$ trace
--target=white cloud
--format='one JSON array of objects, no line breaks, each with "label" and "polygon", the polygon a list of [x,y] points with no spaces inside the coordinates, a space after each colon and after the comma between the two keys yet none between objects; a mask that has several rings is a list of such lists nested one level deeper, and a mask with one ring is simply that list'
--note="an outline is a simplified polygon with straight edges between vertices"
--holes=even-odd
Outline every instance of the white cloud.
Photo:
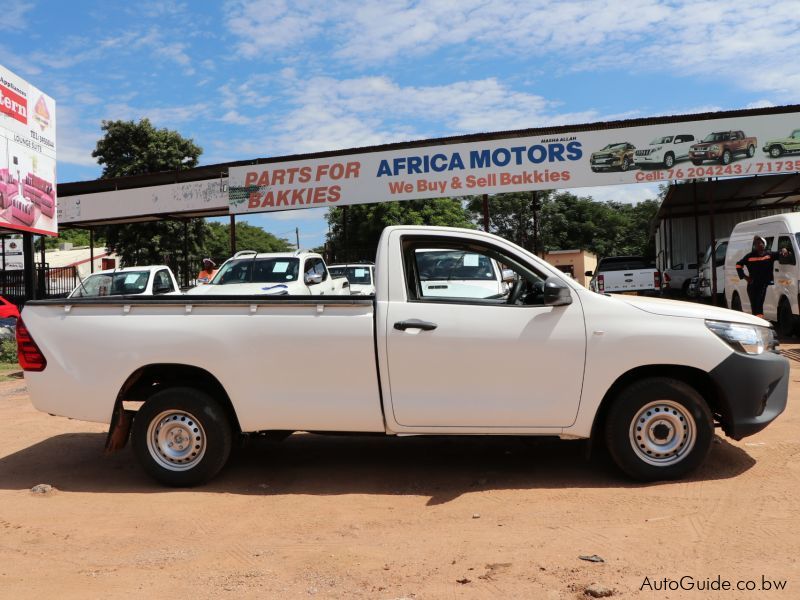
[{"label": "white cloud", "polygon": [[28,24],[25,17],[26,13],[32,10],[35,5],[31,2],[23,2],[20,1],[4,5],[0,14],[0,31],[7,30],[16,30],[20,31],[26,29]]},{"label": "white cloud", "polygon": [[30,60],[12,52],[2,44],[0,44],[0,64],[1,64],[14,71],[26,75],[37,75],[43,71]]},{"label": "white cloud", "polygon": [[147,118],[155,125],[171,128],[177,123],[188,122],[208,115],[208,105],[204,103],[165,107],[133,107],[126,103],[111,103],[106,106],[104,119],[113,120],[135,120]]},{"label": "white cloud", "polygon": [[57,107],[57,154],[58,162],[82,166],[90,166],[97,167],[97,162],[91,154],[102,134],[99,128],[99,122],[93,119],[91,126],[88,119],[82,119],[74,106],[60,102]]},{"label": "white cloud", "polygon": [[616,185],[576,188],[565,190],[582,197],[590,196],[596,201],[604,202],[611,201],[621,202],[627,204],[636,204],[642,201],[657,199],[659,190],[657,184],[629,184],[625,185]]},{"label": "white cloud", "polygon": [[459,47],[471,60],[500,55],[536,57],[552,60],[568,69],[627,68],[717,79],[729,77],[735,85],[746,89],[772,92],[782,98],[796,98],[800,91],[800,72],[792,59],[800,50],[800,0],[751,0],[734,4],[708,0],[640,0],[624,7],[613,0],[573,0],[569,1],[461,0],[331,0],[323,4],[312,0],[233,0],[226,6],[228,30],[235,36],[237,52],[247,58],[270,58],[285,51],[293,53],[316,42],[334,40],[332,54],[341,61],[362,66],[372,66]]}]

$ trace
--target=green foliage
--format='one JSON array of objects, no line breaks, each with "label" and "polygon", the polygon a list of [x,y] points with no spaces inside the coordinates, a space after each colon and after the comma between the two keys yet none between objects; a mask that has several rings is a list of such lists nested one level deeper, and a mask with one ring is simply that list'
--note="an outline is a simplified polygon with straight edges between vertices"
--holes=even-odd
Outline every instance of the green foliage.
[{"label": "green foliage", "polygon": [[[254,250],[258,252],[282,252],[293,250],[294,246],[284,239],[267,232],[262,228],[239,220],[236,224],[236,246],[238,250]],[[216,222],[207,223],[208,232],[202,247],[202,257],[210,257],[218,264],[230,257],[230,225]]]},{"label": "green foliage", "polygon": [[15,338],[9,338],[1,340],[0,345],[0,363],[18,363],[17,350],[17,344]]},{"label": "green foliage", "polygon": [[[548,192],[539,192],[537,196],[530,192],[521,192],[495,195],[489,198],[490,216],[490,231],[531,251],[535,251],[534,244],[534,230],[536,217],[540,215],[542,203]],[[482,196],[473,196],[468,199],[467,206],[479,223],[483,223],[483,201]],[[537,243],[541,249],[541,239]]]},{"label": "green foliage", "polygon": [[[617,202],[596,202],[590,197],[579,197],[569,192],[539,192],[535,211],[532,193],[517,193],[501,194],[490,197],[490,231],[533,251],[534,226],[537,218],[539,228],[538,251],[581,249],[590,251],[601,257],[620,255],[643,255],[653,259],[655,251],[654,242],[650,235],[650,225],[656,214],[659,204],[658,200],[647,200],[634,205]],[[476,220],[482,219],[482,197],[471,197],[468,201],[468,206]]]},{"label": "green foliage", "polygon": [[[148,119],[143,119],[136,123],[132,121],[103,121],[102,128],[105,134],[97,143],[96,148],[92,154],[103,167],[102,179],[195,167],[203,150],[190,139],[183,138],[178,132],[153,127]],[[190,256],[199,252],[207,232],[207,227],[204,221],[196,219],[189,222],[185,231],[183,222],[164,221],[149,223],[107,226],[100,231],[100,235],[106,239],[107,246],[119,254],[123,265],[139,265],[165,262],[166,257],[182,256],[187,246]]]},{"label": "green foliage", "polygon": [[[45,237],[45,249],[51,249],[56,248],[63,243],[71,243],[76,247],[82,247],[89,246],[89,234],[88,230],[78,229],[61,229],[58,237]],[[105,246],[105,240],[103,236],[96,233],[94,243],[96,247],[101,248]],[[36,239],[36,248],[40,250],[40,240]]]},{"label": "green foliage", "polygon": [[438,199],[380,203],[348,206],[346,212],[348,222],[344,223],[345,207],[330,208],[327,218],[330,230],[327,237],[328,247],[334,261],[374,260],[379,238],[384,228],[391,225],[428,225],[475,228],[469,212],[458,199]]},{"label": "green foliage", "polygon": [[184,138],[178,133],[165,128],[157,129],[145,118],[136,123],[132,120],[103,121],[101,129],[105,132],[92,154],[103,167],[102,178],[111,178],[164,171],[185,169],[195,167],[202,152],[202,148],[194,144],[193,140]]}]

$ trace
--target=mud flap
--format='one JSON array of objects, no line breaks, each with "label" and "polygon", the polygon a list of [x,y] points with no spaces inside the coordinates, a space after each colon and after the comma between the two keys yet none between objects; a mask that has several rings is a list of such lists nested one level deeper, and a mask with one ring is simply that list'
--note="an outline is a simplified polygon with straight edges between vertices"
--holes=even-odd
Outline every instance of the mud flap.
[{"label": "mud flap", "polygon": [[122,402],[117,402],[114,409],[105,444],[105,453],[110,454],[125,447],[129,437],[130,430],[135,412],[136,411],[124,410]]}]

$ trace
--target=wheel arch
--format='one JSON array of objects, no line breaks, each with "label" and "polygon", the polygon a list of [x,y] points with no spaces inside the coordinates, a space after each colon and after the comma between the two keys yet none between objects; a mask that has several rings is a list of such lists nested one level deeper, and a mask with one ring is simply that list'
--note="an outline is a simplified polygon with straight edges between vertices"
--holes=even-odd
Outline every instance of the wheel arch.
[{"label": "wheel arch", "polygon": [[696,368],[683,365],[663,364],[655,364],[636,367],[619,376],[606,392],[595,415],[591,431],[591,439],[595,442],[602,439],[607,416],[612,405],[622,390],[635,382],[652,377],[669,377],[683,382],[694,388],[703,398],[707,404],[715,420],[720,422],[727,434],[726,426],[728,411],[727,405],[720,391],[707,372]]},{"label": "wheel arch", "polygon": [[234,429],[234,434],[241,434],[241,427],[233,404],[224,387],[212,373],[200,367],[177,363],[158,363],[140,367],[129,376],[121,387],[116,399],[106,442],[106,451],[110,452],[124,447],[129,437],[131,424],[136,411],[124,407],[124,402],[147,402],[153,394],[168,387],[183,386],[201,389],[216,399],[226,412]]}]

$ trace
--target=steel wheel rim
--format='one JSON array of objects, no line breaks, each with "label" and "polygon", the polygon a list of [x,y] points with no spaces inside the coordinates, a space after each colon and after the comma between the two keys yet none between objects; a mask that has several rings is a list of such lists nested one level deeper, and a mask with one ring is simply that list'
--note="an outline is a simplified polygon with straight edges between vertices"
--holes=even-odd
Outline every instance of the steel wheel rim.
[{"label": "steel wheel rim", "polygon": [[647,404],[640,409],[631,423],[629,434],[631,446],[638,458],[649,465],[664,467],[679,463],[690,453],[696,442],[697,430],[695,420],[687,408],[681,404],[670,400],[657,400]]},{"label": "steel wheel rim", "polygon": [[772,148],[770,151],[770,156],[774,158],[780,157],[781,153],[780,149],[776,148]]},{"label": "steel wheel rim", "polygon": [[672,156],[670,155],[669,154],[665,160],[665,165],[667,168],[671,168],[674,164],[674,160]]},{"label": "steel wheel rim", "polygon": [[152,419],[148,427],[147,436],[147,448],[152,458],[162,467],[171,471],[186,471],[196,466],[202,459],[206,450],[206,435],[202,426],[192,414],[182,410],[168,410],[160,413]]}]

